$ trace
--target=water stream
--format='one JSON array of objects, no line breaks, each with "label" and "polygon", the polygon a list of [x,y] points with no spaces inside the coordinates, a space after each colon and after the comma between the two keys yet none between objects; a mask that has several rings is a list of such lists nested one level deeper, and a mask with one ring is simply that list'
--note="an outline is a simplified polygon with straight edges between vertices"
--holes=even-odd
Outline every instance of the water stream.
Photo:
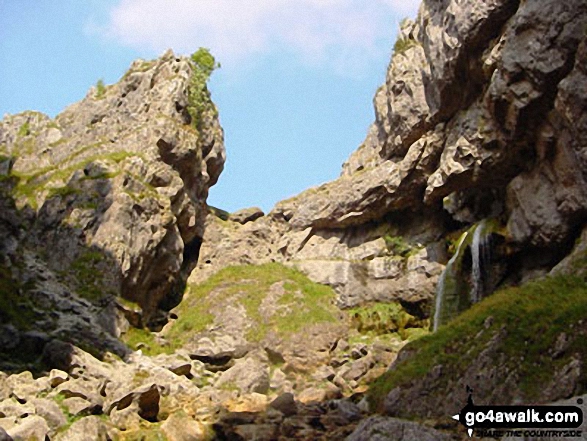
[{"label": "water stream", "polygon": [[[448,262],[438,281],[436,291],[433,327],[433,331],[437,330],[439,326],[445,323],[473,304],[478,302],[490,291],[491,267],[491,234],[494,229],[492,222],[487,220],[483,220],[464,233],[460,237],[454,254]],[[468,273],[464,274],[463,261],[467,247],[471,250],[471,273],[469,278]]]},{"label": "water stream", "polygon": [[491,253],[490,234],[488,234],[487,221],[483,219],[477,226],[474,233],[471,246],[472,266],[472,283],[473,285],[470,296],[471,303],[478,303],[484,295],[486,290],[487,268],[490,263]]},{"label": "water stream", "polygon": [[466,241],[469,232],[465,232],[460,237],[454,254],[447,264],[439,279],[436,290],[435,309],[433,324],[433,331],[436,331],[439,326],[451,318],[450,310],[453,309],[446,302],[447,297],[451,297],[457,303],[459,294],[458,285],[456,278],[457,270],[456,266],[460,266],[460,260],[462,257],[462,248]]}]

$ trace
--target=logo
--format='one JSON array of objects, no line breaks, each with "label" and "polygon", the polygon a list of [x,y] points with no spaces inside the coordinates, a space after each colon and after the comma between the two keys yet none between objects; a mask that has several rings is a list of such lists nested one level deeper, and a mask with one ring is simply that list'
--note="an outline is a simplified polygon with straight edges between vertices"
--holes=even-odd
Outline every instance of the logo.
[{"label": "logo", "polygon": [[[546,406],[478,406],[474,404],[472,396],[473,390],[467,385],[467,392],[468,396],[467,403],[460,412],[452,417],[466,427],[470,438],[475,430],[481,431],[489,429],[529,429],[575,429],[581,426],[583,419],[583,413],[581,408],[576,406],[556,406],[552,405]],[[560,436],[560,432],[556,430],[556,434],[547,434],[554,431],[540,430],[538,436]],[[581,436],[581,431],[570,431],[562,436]],[[577,404],[583,404],[583,400],[579,399]],[[531,433],[535,437],[538,433]]]}]

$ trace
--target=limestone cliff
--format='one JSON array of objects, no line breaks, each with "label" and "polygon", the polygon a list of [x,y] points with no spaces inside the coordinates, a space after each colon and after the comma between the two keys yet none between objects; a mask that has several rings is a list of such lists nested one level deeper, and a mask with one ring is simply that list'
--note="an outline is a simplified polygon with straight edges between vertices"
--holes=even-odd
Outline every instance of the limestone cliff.
[{"label": "limestone cliff", "polygon": [[[190,281],[200,282],[227,265],[276,261],[301,269],[311,280],[334,287],[338,307],[345,309],[375,302],[400,303],[409,313],[424,319],[451,318],[497,289],[501,291],[434,335],[406,346],[388,372],[375,383],[369,395],[375,408],[392,416],[440,419],[439,428],[452,423],[441,419],[458,411],[466,399],[466,385],[471,385],[484,403],[547,402],[585,394],[585,365],[584,330],[585,280],[574,276],[585,274],[587,199],[587,75],[587,3],[581,0],[567,2],[494,0],[472,2],[424,0],[416,19],[403,21],[384,84],[374,98],[375,118],[362,145],[345,162],[340,178],[278,203],[268,215],[214,215],[209,216],[197,268]],[[436,292],[449,284],[454,305],[446,312]],[[526,281],[561,272],[568,275],[524,285]],[[484,240],[491,244],[491,254],[479,256]],[[368,423],[355,438],[368,439]],[[538,391],[531,382],[545,386]]]},{"label": "limestone cliff", "polygon": [[346,161],[340,178],[277,204],[270,214],[245,224],[211,219],[195,280],[227,264],[279,260],[299,267],[314,280],[335,287],[340,307],[347,307],[370,301],[400,301],[408,308],[425,316],[430,313],[438,278],[450,254],[446,244],[454,243],[458,234],[485,218],[492,218],[500,225],[501,261],[493,284],[517,282],[549,271],[568,252],[584,226],[587,217],[585,87],[585,68],[587,5],[581,0],[567,2],[498,0],[464,2],[448,1],[424,1],[416,20],[403,21],[384,84],[374,98],[375,119],[363,144]]},{"label": "limestone cliff", "polygon": [[[34,111],[6,117],[0,123],[0,149],[2,169],[3,203],[8,208],[0,213],[3,228],[1,264],[3,283],[13,285],[2,294],[13,306],[2,308],[3,321],[25,329],[37,329],[74,340],[82,334],[117,336],[115,297],[120,296],[141,306],[145,321],[155,326],[162,315],[181,300],[184,284],[196,261],[203,233],[208,190],[217,180],[222,170],[225,157],[222,128],[206,89],[198,122],[192,121],[188,96],[194,63],[169,51],[159,59],[152,61],[136,60],[118,83],[107,86],[100,84],[90,89],[83,100],[70,106],[53,119]],[[31,319],[18,324],[18,308],[26,309]],[[19,292],[10,298],[10,290]],[[95,337],[90,346],[102,338]]]},{"label": "limestone cliff", "polygon": [[[0,356],[43,353],[47,366],[60,369],[34,380],[28,371],[8,376],[0,372],[0,414],[10,436],[31,431],[66,440],[90,433],[96,439],[137,439],[148,435],[205,438],[210,427],[219,439],[368,439],[378,435],[401,440],[458,439],[465,435],[449,417],[464,405],[467,385],[474,387],[478,404],[542,403],[586,394],[587,352],[585,348],[587,217],[587,3],[583,0],[479,0],[424,0],[417,18],[403,22],[385,80],[374,98],[375,118],[361,147],[348,158],[338,179],[281,202],[267,215],[254,208],[230,214],[206,206],[207,189],[217,181],[224,159],[222,132],[207,92],[202,112],[195,121],[188,97],[194,65],[169,53],[154,62],[137,61],[117,85],[92,88],[85,99],[52,120],[35,112],[9,116],[0,125]],[[441,325],[473,304],[466,312],[428,336],[430,320],[440,311],[436,288],[450,285],[456,305]],[[86,347],[123,354],[129,349],[115,338],[128,322],[135,324],[122,338],[134,352],[121,361],[107,355],[103,363],[58,338]],[[374,408],[388,415],[364,419]],[[64,415],[80,419],[67,429]],[[491,254],[484,256],[482,242],[491,243]],[[408,416],[416,421],[401,421],[387,416]],[[139,304],[139,310],[115,295]]]}]

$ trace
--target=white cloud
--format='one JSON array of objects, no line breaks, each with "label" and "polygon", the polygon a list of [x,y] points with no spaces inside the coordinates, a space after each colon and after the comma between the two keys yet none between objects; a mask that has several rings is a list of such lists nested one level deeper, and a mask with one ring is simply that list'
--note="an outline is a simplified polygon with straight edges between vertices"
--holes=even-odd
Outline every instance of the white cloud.
[{"label": "white cloud", "polygon": [[100,30],[103,34],[135,49],[159,53],[170,47],[180,53],[190,53],[200,46],[209,47],[224,66],[241,62],[256,54],[280,50],[291,51],[305,61],[313,63],[326,63],[340,70],[360,64],[379,55],[381,51],[389,52],[393,38],[394,26],[403,16],[414,16],[420,0],[192,0],[123,0],[110,11],[109,20]]}]

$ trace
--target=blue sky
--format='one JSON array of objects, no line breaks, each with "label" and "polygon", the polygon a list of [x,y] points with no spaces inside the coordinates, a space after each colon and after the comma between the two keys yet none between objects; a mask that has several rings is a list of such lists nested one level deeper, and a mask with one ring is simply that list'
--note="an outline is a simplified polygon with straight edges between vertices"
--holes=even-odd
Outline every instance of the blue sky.
[{"label": "blue sky", "polygon": [[213,99],[219,108],[228,156],[226,166],[218,184],[211,189],[209,203],[229,211],[256,205],[268,212],[276,202],[337,177],[342,163],[362,141],[373,118],[372,99],[377,87],[383,83],[398,24],[402,18],[416,16],[418,0],[32,0],[0,0],[0,115],[34,109],[55,116],[68,105],[84,97],[88,89],[102,77],[106,83],[117,82],[135,58],[153,59],[171,47],[176,53],[189,54],[201,46],[210,48],[223,67],[214,73],[210,83]]}]

